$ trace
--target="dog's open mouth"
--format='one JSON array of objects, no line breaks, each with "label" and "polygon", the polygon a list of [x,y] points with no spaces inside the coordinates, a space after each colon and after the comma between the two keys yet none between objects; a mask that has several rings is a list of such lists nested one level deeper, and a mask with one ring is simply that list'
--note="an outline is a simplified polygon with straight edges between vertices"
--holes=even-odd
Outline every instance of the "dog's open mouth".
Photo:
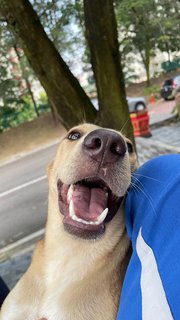
[{"label": "dog's open mouth", "polygon": [[59,208],[60,212],[64,215],[63,222],[66,230],[78,236],[85,238],[94,238],[101,234],[105,231],[105,223],[111,221],[118,209],[123,198],[124,197],[118,197],[114,195],[108,185],[102,180],[98,180],[94,178],[79,181],[73,184],[69,185],[63,184],[59,179],[57,184],[58,192],[58,196]]}]

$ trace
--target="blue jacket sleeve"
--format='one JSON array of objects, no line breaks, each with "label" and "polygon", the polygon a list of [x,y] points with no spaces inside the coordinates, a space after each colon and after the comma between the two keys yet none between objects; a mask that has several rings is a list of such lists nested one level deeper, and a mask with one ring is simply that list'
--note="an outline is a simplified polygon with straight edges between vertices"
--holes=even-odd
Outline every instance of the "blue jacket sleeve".
[{"label": "blue jacket sleeve", "polygon": [[132,242],[133,252],[124,281],[117,318],[119,320],[147,320],[158,319],[163,320],[180,319],[180,305],[179,301],[180,291],[180,193],[180,155],[166,155],[151,160],[144,165],[133,174],[131,187],[126,200],[126,225],[129,236]]}]

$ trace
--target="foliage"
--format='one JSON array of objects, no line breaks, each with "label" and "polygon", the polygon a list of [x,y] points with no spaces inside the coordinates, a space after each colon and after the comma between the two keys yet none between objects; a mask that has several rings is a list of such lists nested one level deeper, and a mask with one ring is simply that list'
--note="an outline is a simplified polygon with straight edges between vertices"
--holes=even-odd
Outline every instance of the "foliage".
[{"label": "foliage", "polygon": [[7,29],[5,24],[0,25],[0,100],[0,104],[4,106],[8,106],[13,103],[14,103],[15,100],[19,98],[19,82],[17,78],[15,76],[12,71],[14,66],[12,62],[11,61],[10,53],[10,49],[12,45],[12,38],[8,30]]},{"label": "foliage", "polygon": [[166,71],[166,73],[171,72],[177,70],[179,67],[180,69],[180,58],[177,58],[173,59],[173,61],[166,61],[161,64],[161,66],[165,73]]},{"label": "foliage", "polygon": [[180,119],[180,88],[176,87],[178,88],[175,90],[175,106],[172,112],[176,114],[178,118],[179,121]]},{"label": "foliage", "polygon": [[180,119],[180,104],[177,104],[174,108],[172,112],[173,113],[177,115],[179,121]]},{"label": "foliage", "polygon": [[[28,95],[26,95],[21,99],[13,101],[8,105],[0,106],[0,132],[6,131],[6,130],[19,125],[23,123],[24,122],[29,121],[35,118],[36,117],[36,113],[35,113],[32,101]],[[45,100],[44,101],[40,101],[38,106],[38,110],[40,114],[42,113],[50,110],[49,106]]]},{"label": "foliage", "polygon": [[125,57],[125,63],[127,60],[127,55],[133,51],[140,54],[143,63],[146,71],[148,85],[150,80],[150,63],[151,59],[156,53],[157,47],[162,51],[168,52],[170,60],[170,52],[174,52],[180,50],[180,35],[178,31],[180,28],[180,22],[179,15],[180,5],[179,0],[174,0],[170,2],[169,0],[137,0],[133,1],[125,0],[116,1],[117,5],[117,17],[119,28],[122,56]]},{"label": "foliage", "polygon": [[[0,131],[2,131],[26,121],[30,120],[35,117],[35,112],[34,114],[33,108],[35,109],[34,103],[36,104],[35,100],[34,95],[31,89],[31,84],[36,78],[32,69],[29,64],[25,55],[23,51],[18,44],[17,40],[9,30],[5,22],[0,22],[0,90],[0,117],[1,115],[0,124]],[[49,109],[49,107],[47,104],[47,99],[39,103],[39,112],[43,112]]]},{"label": "foliage", "polygon": [[81,0],[56,0],[52,1],[46,0],[34,0],[30,2],[32,2],[33,6],[36,11],[47,34],[68,65],[75,74],[77,74],[77,61],[82,63],[86,60],[84,57],[86,49],[84,32],[83,5]]},{"label": "foliage", "polygon": [[41,91],[43,92],[40,92],[39,97],[39,102],[42,104],[47,104],[47,93],[46,95],[45,91]]},{"label": "foliage", "polygon": [[144,91],[144,95],[150,97],[152,94],[157,100],[160,96],[160,86],[156,84],[155,85],[151,85],[151,86],[145,88]]},{"label": "foliage", "polygon": [[26,101],[21,100],[21,101],[16,102],[15,107],[11,107],[5,106],[0,107],[0,132],[2,132],[10,128],[18,125],[24,122],[24,121],[28,121],[34,118],[34,111],[32,105],[25,102]]},{"label": "foliage", "polygon": [[150,79],[149,71],[150,63],[150,58],[154,55],[155,49],[156,38],[157,30],[157,26],[154,22],[150,13],[154,10],[155,7],[154,0],[137,0],[133,1],[123,0],[119,1],[119,5],[117,9],[117,15],[119,23],[119,28],[122,36],[121,47],[127,53],[133,50],[139,53],[140,55],[146,71],[148,84]]},{"label": "foliage", "polygon": [[180,18],[179,14],[180,10],[180,4],[179,0],[175,0],[171,1],[167,0],[159,0],[157,1],[156,10],[157,14],[156,12],[155,22],[159,27],[159,35],[157,44],[158,48],[162,51],[166,51],[168,53],[169,57],[169,62],[171,59],[171,52],[178,52],[180,49]]}]

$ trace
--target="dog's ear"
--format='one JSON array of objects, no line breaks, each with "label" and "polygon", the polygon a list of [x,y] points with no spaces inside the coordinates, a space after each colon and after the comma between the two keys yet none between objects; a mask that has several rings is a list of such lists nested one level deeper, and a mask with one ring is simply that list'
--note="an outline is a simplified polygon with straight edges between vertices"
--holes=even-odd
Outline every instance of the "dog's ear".
[{"label": "dog's ear", "polygon": [[51,160],[48,164],[46,168],[46,172],[48,177],[49,177],[51,171],[54,163],[54,160]]}]

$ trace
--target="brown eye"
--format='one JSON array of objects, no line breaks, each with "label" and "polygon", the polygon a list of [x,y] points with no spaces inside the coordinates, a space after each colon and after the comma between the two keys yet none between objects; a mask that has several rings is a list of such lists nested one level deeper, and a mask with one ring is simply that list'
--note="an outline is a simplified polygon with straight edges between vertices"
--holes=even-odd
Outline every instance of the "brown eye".
[{"label": "brown eye", "polygon": [[67,138],[70,140],[74,140],[72,141],[77,140],[81,137],[81,136],[80,132],[76,131],[71,132],[69,133]]},{"label": "brown eye", "polygon": [[127,142],[127,147],[129,154],[133,153],[134,151],[133,145],[129,142]]}]

